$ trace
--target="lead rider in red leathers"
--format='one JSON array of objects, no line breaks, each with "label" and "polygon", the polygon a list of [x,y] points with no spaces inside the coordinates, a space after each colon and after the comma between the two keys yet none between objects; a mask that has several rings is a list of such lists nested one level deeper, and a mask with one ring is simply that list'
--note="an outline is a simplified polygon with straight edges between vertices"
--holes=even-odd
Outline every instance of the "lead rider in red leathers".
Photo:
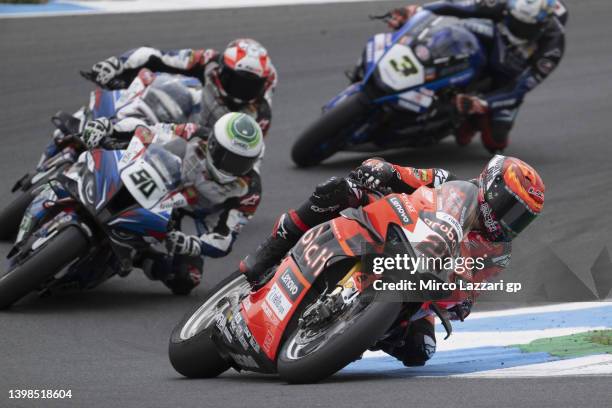
[{"label": "lead rider in red leathers", "polygon": [[[368,159],[346,178],[332,178],[317,187],[311,197],[296,210],[291,210],[281,215],[268,239],[241,262],[240,269],[254,286],[264,281],[268,272],[298,241],[305,232],[317,225],[337,217],[343,209],[367,204],[371,198],[360,189],[358,185],[385,193],[418,193],[420,187],[436,187],[456,178],[443,169],[420,169],[393,165],[381,159]],[[520,233],[542,211],[545,187],[540,177],[532,167],[518,159],[497,155],[487,165],[478,178],[470,181],[478,187],[478,200],[472,224],[467,228],[468,232],[462,243],[473,258],[486,256],[485,267],[471,278],[480,282],[500,273],[508,264],[510,257],[510,241]],[[374,346],[394,356],[407,365],[423,365],[435,351],[436,342],[432,317],[426,317],[413,322],[399,320],[386,338]],[[450,309],[452,318],[463,320],[471,310],[471,299],[458,303]],[[463,205],[458,202],[458,211]]]}]

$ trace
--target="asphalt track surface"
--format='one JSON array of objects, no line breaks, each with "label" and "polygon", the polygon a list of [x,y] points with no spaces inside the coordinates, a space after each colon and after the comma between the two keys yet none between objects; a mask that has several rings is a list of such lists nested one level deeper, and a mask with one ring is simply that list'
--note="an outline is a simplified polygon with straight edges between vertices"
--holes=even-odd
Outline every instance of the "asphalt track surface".
[{"label": "asphalt track surface", "polygon": [[[207,261],[203,286],[186,298],[172,297],[162,285],[145,280],[137,270],[126,279],[116,278],[93,291],[41,299],[31,297],[10,311],[0,313],[0,406],[15,406],[15,400],[8,400],[8,389],[39,388],[72,389],[73,400],[45,405],[107,407],[353,406],[611,406],[610,378],[499,379],[391,378],[382,373],[360,376],[341,374],[315,386],[286,386],[273,377],[229,372],[217,380],[193,381],[180,378],[169,365],[166,352],[168,335],[176,322],[214,283],[233,270],[239,259],[267,235],[277,215],[306,198],[314,185],[330,176],[344,174],[367,156],[362,154],[341,154],[315,169],[298,171],[293,165],[288,154],[297,133],[319,114],[320,105],[346,85],[342,72],[355,61],[369,35],[386,29],[379,23],[368,21],[367,15],[381,13],[398,3],[368,3],[121,15],[0,20],[0,203],[6,204],[11,183],[34,165],[51,131],[49,117],[56,109],[73,110],[85,101],[91,86],[77,76],[77,71],[105,57],[146,43],[162,48],[211,46],[221,48],[232,38],[243,35],[255,37],[267,46],[281,75],[263,173],[264,195],[261,207],[236,244],[234,252],[225,259]],[[610,187],[612,172],[610,131],[612,83],[612,44],[609,40],[609,21],[612,5],[608,0],[571,1],[567,54],[561,66],[546,83],[530,95],[521,112],[507,153],[530,162],[540,171],[547,185],[545,213],[515,245],[518,256],[509,273],[526,268],[540,258],[535,243],[550,247],[564,262],[585,275],[605,244],[610,244],[612,194]],[[464,177],[474,177],[489,157],[479,143],[460,149],[451,140],[434,148],[383,154],[387,159],[408,165],[445,167]],[[4,257],[10,245],[2,244],[0,249]],[[22,402],[23,406],[41,406]]]}]

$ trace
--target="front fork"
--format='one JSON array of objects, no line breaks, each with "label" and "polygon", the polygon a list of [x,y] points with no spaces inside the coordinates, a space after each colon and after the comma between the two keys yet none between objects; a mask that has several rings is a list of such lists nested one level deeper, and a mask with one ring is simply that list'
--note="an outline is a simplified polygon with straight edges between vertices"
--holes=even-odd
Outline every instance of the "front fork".
[{"label": "front fork", "polygon": [[[359,260],[338,283],[329,296],[336,300],[336,304],[341,301],[344,306],[351,304],[365,288],[369,287],[376,278],[371,275],[365,274],[361,272],[361,263]],[[438,317],[446,331],[447,335],[445,339],[451,335],[452,331],[452,325],[446,311],[446,306],[444,302],[440,302],[439,306],[437,302],[424,302],[419,309],[410,315],[410,321],[415,321],[430,316],[434,315]]]}]

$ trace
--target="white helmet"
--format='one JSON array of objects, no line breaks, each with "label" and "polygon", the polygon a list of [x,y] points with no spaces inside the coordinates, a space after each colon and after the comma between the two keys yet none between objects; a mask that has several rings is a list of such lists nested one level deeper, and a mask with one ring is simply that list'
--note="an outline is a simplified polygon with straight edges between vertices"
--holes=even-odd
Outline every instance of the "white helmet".
[{"label": "white helmet", "polygon": [[518,38],[526,40],[531,40],[537,37],[540,33],[543,26],[548,22],[554,11],[557,0],[508,0],[507,7],[508,14],[506,20],[506,25],[512,35]]},{"label": "white helmet", "polygon": [[212,134],[208,138],[206,149],[206,168],[214,180],[222,184],[232,182],[236,177],[245,175],[252,169],[262,153],[264,145],[262,130],[256,121],[248,114],[232,112],[224,115],[215,123]]}]

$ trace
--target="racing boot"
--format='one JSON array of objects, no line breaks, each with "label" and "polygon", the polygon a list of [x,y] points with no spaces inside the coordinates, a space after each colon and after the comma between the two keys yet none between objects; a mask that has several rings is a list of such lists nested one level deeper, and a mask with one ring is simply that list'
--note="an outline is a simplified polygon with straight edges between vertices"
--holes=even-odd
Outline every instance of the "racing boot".
[{"label": "racing boot", "polygon": [[399,360],[407,367],[413,367],[424,366],[428,360],[432,357],[436,350],[436,342],[434,326],[435,320],[434,316],[427,316],[413,322],[405,320],[400,321],[392,331],[390,336],[376,345],[370,350],[381,350]]},{"label": "racing boot", "polygon": [[477,131],[472,124],[469,119],[466,119],[457,130],[455,134],[456,143],[460,146],[466,146],[471,142]]},{"label": "racing boot", "polygon": [[500,154],[507,147],[511,124],[495,121],[491,121],[489,117],[483,117],[479,122],[481,130],[481,136],[482,142],[486,149],[492,154]]},{"label": "racing boot", "polygon": [[240,271],[244,273],[249,283],[255,287],[266,281],[266,272],[280,261],[286,254],[298,241],[303,233],[309,229],[298,220],[296,211],[292,210],[280,216],[275,226],[271,235],[257,248],[255,252],[249,255],[240,262]]},{"label": "racing boot", "polygon": [[363,195],[344,178],[333,177],[318,185],[311,197],[296,210],[292,210],[282,215],[277,222],[270,237],[258,247],[256,251],[241,261],[240,271],[245,273],[248,281],[254,286],[266,281],[266,272],[280,261],[287,252],[298,242],[302,235],[312,227],[335,218],[345,208],[358,206]]}]

